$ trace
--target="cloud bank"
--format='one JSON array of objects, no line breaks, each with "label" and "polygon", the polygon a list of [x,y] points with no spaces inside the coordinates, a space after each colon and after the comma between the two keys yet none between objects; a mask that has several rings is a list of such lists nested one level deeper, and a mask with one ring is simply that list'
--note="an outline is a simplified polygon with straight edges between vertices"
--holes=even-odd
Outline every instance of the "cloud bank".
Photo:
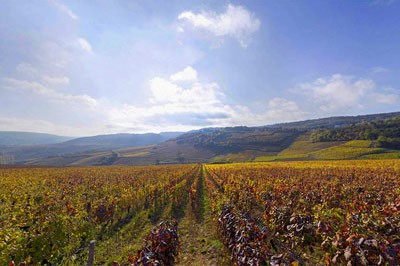
[{"label": "cloud bank", "polygon": [[378,89],[377,85],[372,79],[360,78],[338,74],[331,75],[333,76],[323,78],[319,78],[312,82],[300,84],[290,91],[295,93],[304,95],[308,99],[314,101],[312,106],[316,107],[326,115],[345,114],[353,110],[361,110],[368,107],[378,106],[384,104],[400,104],[400,98],[399,93],[392,89]]},{"label": "cloud bank", "polygon": [[178,20],[182,23],[178,31],[190,30],[199,31],[220,38],[229,37],[237,40],[243,48],[247,47],[251,39],[251,36],[259,29],[261,22],[255,15],[242,6],[237,6],[229,4],[224,12],[219,14],[212,11],[203,11],[199,13],[196,13],[192,11],[184,11],[178,15]]},{"label": "cloud bank", "polygon": [[77,15],[67,6],[61,3],[56,0],[49,0],[49,2],[55,6],[58,10],[66,15],[71,19],[73,20],[77,20],[79,19]]},{"label": "cloud bank", "polygon": [[[250,47],[252,40],[263,41],[272,40],[260,31],[264,10],[250,10],[244,6],[231,4],[223,5],[221,10],[197,10],[193,8],[175,10],[161,8],[160,12],[148,12],[132,7],[129,11],[114,3],[105,2],[98,6],[88,2],[80,2],[74,5],[74,11],[60,0],[50,0],[39,5],[28,1],[15,5],[15,20],[9,19],[6,7],[3,12],[3,27],[0,31],[2,55],[0,62],[0,130],[16,130],[39,131],[73,136],[129,132],[185,131],[205,127],[235,126],[240,125],[254,126],[328,116],[397,110],[400,103],[399,90],[381,84],[394,81],[387,78],[396,74],[396,69],[387,66],[384,62],[361,67],[367,77],[351,76],[345,73],[325,76],[317,73],[316,79],[305,80],[300,84],[290,83],[293,59],[283,54],[286,63],[272,66],[290,70],[285,74],[279,71],[267,73],[268,67],[278,61],[270,61],[269,46],[258,46],[253,49],[240,49]],[[221,45],[230,41],[235,45],[225,45],[224,49],[206,49],[209,43]],[[320,73],[318,69],[307,69],[295,79],[312,71]],[[84,12],[95,6],[100,13]],[[21,12],[32,9],[37,11],[27,13]],[[23,24],[17,15],[24,16]],[[191,39],[186,43],[182,41],[186,37]],[[46,20],[39,19],[50,13]],[[206,40],[205,45],[197,40]]]}]

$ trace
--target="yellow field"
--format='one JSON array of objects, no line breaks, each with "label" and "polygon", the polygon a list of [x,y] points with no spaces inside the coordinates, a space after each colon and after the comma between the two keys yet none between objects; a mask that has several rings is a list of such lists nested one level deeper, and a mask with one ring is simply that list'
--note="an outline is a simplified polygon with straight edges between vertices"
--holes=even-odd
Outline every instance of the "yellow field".
[{"label": "yellow field", "polygon": [[123,154],[123,157],[141,157],[146,156],[150,154],[150,152],[135,152],[137,153],[133,153]]},{"label": "yellow field", "polygon": [[[12,168],[0,167],[0,265],[6,265],[12,260],[18,262],[25,261],[29,264],[85,265],[88,257],[87,242],[96,239],[96,265],[107,265],[119,260],[123,265],[145,258],[149,254],[160,261],[168,250],[178,250],[179,254],[168,257],[170,262],[179,259],[178,265],[237,265],[241,261],[248,265],[268,264],[274,262],[289,265],[323,265],[356,263],[363,261],[368,265],[374,265],[380,260],[386,265],[393,265],[394,261],[399,259],[400,203],[400,160],[331,160],[323,161],[259,162],[224,164],[126,167]],[[177,237],[181,244],[180,249],[162,236],[148,236],[155,224],[172,219],[177,221]],[[146,237],[169,244],[168,249],[150,251],[141,248]],[[353,142],[345,144],[365,149],[369,142]],[[152,244],[147,243],[147,248],[152,248]],[[142,250],[136,258],[138,248]]]},{"label": "yellow field", "polygon": [[372,159],[399,158],[397,157],[390,157],[395,155],[386,155],[389,151],[385,149],[372,147],[372,141],[364,140],[355,140],[343,143],[344,142],[323,142],[313,143],[308,140],[297,140],[289,147],[278,154],[273,156],[260,156],[255,159],[256,162],[263,162],[285,160],[309,160],[313,159],[322,160],[345,160],[362,158],[367,159]]}]

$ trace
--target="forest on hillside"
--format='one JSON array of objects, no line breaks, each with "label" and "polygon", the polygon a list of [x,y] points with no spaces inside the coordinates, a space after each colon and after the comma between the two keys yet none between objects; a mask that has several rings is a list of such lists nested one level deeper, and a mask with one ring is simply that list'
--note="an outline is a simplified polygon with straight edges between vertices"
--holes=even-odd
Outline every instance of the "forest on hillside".
[{"label": "forest on hillside", "polygon": [[370,140],[374,141],[374,146],[379,147],[393,149],[400,149],[400,117],[393,117],[393,118],[368,122],[364,122],[346,126],[332,129],[322,130],[316,130],[312,132],[311,139],[314,142],[342,141],[359,140]]}]

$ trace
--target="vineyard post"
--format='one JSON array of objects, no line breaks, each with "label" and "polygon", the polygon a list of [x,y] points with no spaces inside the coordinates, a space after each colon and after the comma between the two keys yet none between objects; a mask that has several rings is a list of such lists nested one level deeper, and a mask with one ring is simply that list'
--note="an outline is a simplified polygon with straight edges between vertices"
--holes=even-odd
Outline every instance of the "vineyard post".
[{"label": "vineyard post", "polygon": [[94,260],[95,244],[96,241],[95,240],[91,240],[89,243],[89,252],[87,266],[93,266],[94,264]]}]

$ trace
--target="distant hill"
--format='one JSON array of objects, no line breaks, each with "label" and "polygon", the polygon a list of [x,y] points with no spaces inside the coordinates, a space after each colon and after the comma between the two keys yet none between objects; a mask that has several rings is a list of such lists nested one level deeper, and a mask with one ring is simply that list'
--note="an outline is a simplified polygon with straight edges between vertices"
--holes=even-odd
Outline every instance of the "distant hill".
[{"label": "distant hill", "polygon": [[[243,126],[219,128],[205,128],[184,133],[138,134],[124,134],[106,135],[73,139],[60,144],[26,147],[17,151],[15,147],[7,154],[14,154],[17,162],[35,165],[141,165],[161,164],[214,162],[218,163],[244,161],[313,160],[376,158],[400,158],[400,151],[398,147],[398,139],[392,134],[398,134],[398,121],[395,117],[400,117],[400,112],[392,113],[343,117],[333,117],[256,127],[247,127]],[[384,137],[365,138],[369,131],[381,133]],[[324,137],[328,134],[328,138],[318,138],[320,134]],[[329,135],[332,131],[335,135]],[[387,121],[394,119],[391,123]]]},{"label": "distant hill", "polygon": [[348,125],[364,122],[369,122],[379,120],[384,120],[390,118],[396,117],[400,117],[400,112],[391,112],[393,113],[372,114],[368,115],[350,116],[341,116],[324,118],[293,122],[285,123],[280,123],[272,125],[266,126],[264,128],[287,128],[304,129],[308,130],[313,129],[325,129],[336,128]]},{"label": "distant hill", "polygon": [[351,125],[347,125],[339,128],[319,130],[312,131],[311,140],[315,142],[348,141],[353,140],[366,140],[373,141],[373,144],[377,147],[392,149],[400,149],[400,115],[399,117],[389,118],[382,120],[378,120],[367,122],[363,122]]},{"label": "distant hill", "polygon": [[158,134],[151,133],[141,134],[119,134],[103,135],[77,138],[54,144],[26,145],[5,145],[0,148],[0,156],[7,156],[7,158],[12,157],[14,162],[20,163],[29,160],[36,159],[43,159],[49,157],[58,157],[67,156],[70,154],[106,151],[127,147],[143,146],[157,144],[172,138],[176,137],[182,133],[178,132],[167,132]]},{"label": "distant hill", "polygon": [[41,133],[26,132],[10,131],[0,131],[0,145],[33,145],[48,144],[52,144],[64,142],[72,139],[72,137],[68,137],[49,134]]},{"label": "distant hill", "polygon": [[63,143],[63,145],[89,145],[107,147],[111,149],[114,149],[126,147],[145,146],[160,143],[169,139],[174,138],[182,134],[182,132],[163,132],[158,134],[153,133],[137,134],[120,134],[100,135],[96,136],[84,137],[73,139]]},{"label": "distant hill", "polygon": [[216,154],[233,153],[245,150],[254,150],[264,152],[272,152],[279,151],[289,146],[294,139],[302,133],[302,130],[292,129],[273,129],[254,127],[228,127],[205,131],[200,131],[191,133],[183,134],[177,138],[175,140],[178,145],[181,144],[192,145],[197,148],[207,149]]},{"label": "distant hill", "polygon": [[227,127],[229,128],[208,129],[186,133],[174,139],[155,145],[145,147],[127,148],[115,150],[118,154],[112,164],[127,165],[169,164],[172,163],[196,163],[212,161],[215,157],[223,155],[238,154],[242,157],[251,158],[268,154],[276,154],[289,146],[303,131],[297,130],[264,130],[252,127]]}]

